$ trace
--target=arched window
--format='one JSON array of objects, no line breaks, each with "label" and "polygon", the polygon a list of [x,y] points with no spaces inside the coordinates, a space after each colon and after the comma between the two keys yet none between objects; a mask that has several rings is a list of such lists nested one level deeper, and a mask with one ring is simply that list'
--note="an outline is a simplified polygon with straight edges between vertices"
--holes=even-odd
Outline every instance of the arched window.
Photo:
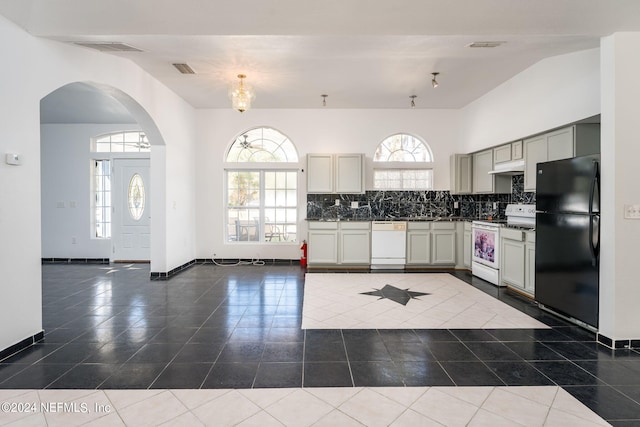
[{"label": "arched window", "polygon": [[433,155],[428,145],[421,139],[413,135],[402,133],[398,133],[385,138],[378,146],[373,156],[374,164],[374,188],[384,190],[428,190],[433,188]]},{"label": "arched window", "polygon": [[260,243],[297,242],[298,168],[298,157],[296,148],[289,138],[277,130],[269,127],[260,127],[245,131],[235,139],[226,154],[225,172],[226,180],[226,242],[256,242]]},{"label": "arched window", "polygon": [[294,145],[287,137],[275,129],[267,127],[261,127],[249,130],[239,135],[231,146],[226,157],[226,162],[298,162],[298,156]]}]

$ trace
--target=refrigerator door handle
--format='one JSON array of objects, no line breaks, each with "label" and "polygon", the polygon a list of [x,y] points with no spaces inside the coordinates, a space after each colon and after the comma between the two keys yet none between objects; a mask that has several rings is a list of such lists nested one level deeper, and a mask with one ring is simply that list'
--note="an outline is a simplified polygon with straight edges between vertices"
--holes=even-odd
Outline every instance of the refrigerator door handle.
[{"label": "refrigerator door handle", "polygon": [[599,164],[596,160],[593,164],[593,172],[590,191],[589,200],[589,246],[592,258],[592,265],[595,267],[598,261],[600,244],[599,239],[599,214],[594,212],[593,206],[596,190],[598,191],[598,198],[600,193],[599,189],[600,185]]}]

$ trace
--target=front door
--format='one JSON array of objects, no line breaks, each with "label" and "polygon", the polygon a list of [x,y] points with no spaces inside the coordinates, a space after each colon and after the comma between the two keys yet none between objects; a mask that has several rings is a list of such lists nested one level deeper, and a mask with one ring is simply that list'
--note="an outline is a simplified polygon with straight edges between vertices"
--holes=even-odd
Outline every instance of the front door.
[{"label": "front door", "polygon": [[114,159],[114,182],[113,201],[112,247],[111,262],[150,261],[150,188],[149,159]]}]

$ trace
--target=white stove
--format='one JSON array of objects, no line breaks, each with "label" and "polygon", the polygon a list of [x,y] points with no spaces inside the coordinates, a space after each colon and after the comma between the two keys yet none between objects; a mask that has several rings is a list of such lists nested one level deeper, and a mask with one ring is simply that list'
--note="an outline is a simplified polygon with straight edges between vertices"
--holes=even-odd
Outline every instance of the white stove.
[{"label": "white stove", "polygon": [[473,241],[472,266],[472,274],[498,286],[501,286],[500,275],[500,230],[502,226],[532,229],[535,229],[535,213],[536,209],[534,204],[508,204],[505,211],[507,219],[494,221],[484,220],[477,220],[472,222],[472,237]]}]

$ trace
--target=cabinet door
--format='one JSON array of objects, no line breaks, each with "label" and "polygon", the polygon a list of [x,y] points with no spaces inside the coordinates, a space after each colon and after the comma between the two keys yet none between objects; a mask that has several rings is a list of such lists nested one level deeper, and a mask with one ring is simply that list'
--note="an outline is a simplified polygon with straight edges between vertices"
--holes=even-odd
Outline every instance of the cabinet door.
[{"label": "cabinet door", "polygon": [[451,172],[450,177],[451,181],[450,185],[452,194],[470,194],[472,191],[472,183],[473,179],[472,170],[473,157],[470,155],[455,154],[451,156],[450,164]]},{"label": "cabinet door", "polygon": [[502,243],[501,280],[507,284],[515,286],[521,289],[525,289],[525,243],[503,238]]},{"label": "cabinet door", "polygon": [[473,193],[494,193],[494,176],[488,173],[493,169],[493,150],[488,150],[483,152],[475,153],[473,159]]},{"label": "cabinet door", "polygon": [[426,231],[407,231],[407,264],[430,264],[430,232]]},{"label": "cabinet door", "polygon": [[568,128],[562,129],[547,134],[548,155],[547,157],[548,161],[565,159],[574,157],[574,130],[573,126]]},{"label": "cabinet door", "polygon": [[363,154],[336,154],[335,157],[336,173],[335,184],[335,191],[338,193],[364,193],[363,170]]},{"label": "cabinet door", "polygon": [[524,141],[525,159],[524,188],[525,191],[535,191],[536,185],[537,167],[537,163],[547,161],[547,141],[545,136],[541,135]]},{"label": "cabinet door", "polygon": [[308,234],[309,239],[308,248],[308,264],[337,264],[338,260],[338,239],[337,241],[338,232],[329,230],[310,230]]},{"label": "cabinet door", "polygon": [[512,148],[511,144],[507,144],[493,149],[493,156],[494,164],[500,163],[507,162],[512,160]]},{"label": "cabinet door", "polygon": [[511,144],[512,148],[512,160],[519,160],[523,158],[523,142],[521,141],[516,141]]},{"label": "cabinet door", "polygon": [[341,231],[340,236],[340,262],[343,264],[370,264],[371,260],[370,249],[370,232],[367,230],[351,230],[347,231]]},{"label": "cabinet door", "polygon": [[456,260],[456,248],[455,239],[456,235],[455,231],[435,230],[431,232],[431,237],[433,250],[431,263],[436,265],[443,264],[455,264]]},{"label": "cabinet door", "polygon": [[526,257],[525,280],[525,290],[532,295],[535,295],[535,243],[527,243],[525,248],[526,252]]},{"label": "cabinet door", "polygon": [[463,239],[463,265],[468,268],[471,268],[472,260],[472,232],[464,232]]},{"label": "cabinet door", "polygon": [[307,193],[331,193],[334,191],[333,180],[334,180],[333,155],[329,154],[307,154]]}]

